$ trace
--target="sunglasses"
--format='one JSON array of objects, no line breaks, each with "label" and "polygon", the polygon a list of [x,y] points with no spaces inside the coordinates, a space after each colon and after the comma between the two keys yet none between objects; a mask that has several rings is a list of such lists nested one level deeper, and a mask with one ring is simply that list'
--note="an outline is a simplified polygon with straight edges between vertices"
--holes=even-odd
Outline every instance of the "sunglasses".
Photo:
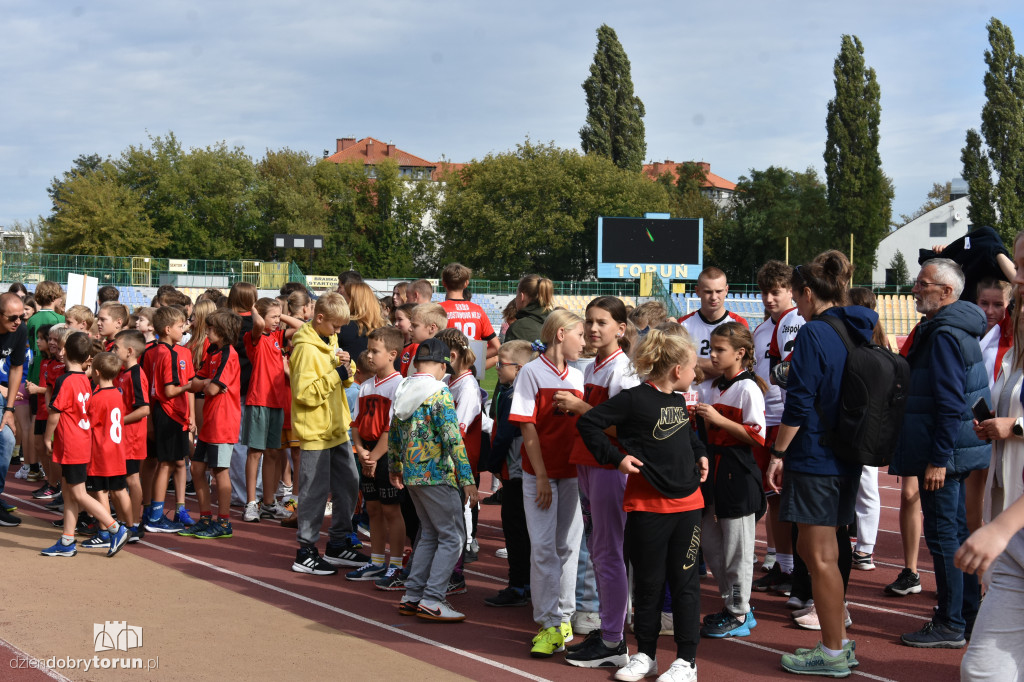
[{"label": "sunglasses", "polygon": [[8,322],[12,323],[16,321],[20,321],[26,319],[28,319],[20,315],[5,315],[4,317]]}]

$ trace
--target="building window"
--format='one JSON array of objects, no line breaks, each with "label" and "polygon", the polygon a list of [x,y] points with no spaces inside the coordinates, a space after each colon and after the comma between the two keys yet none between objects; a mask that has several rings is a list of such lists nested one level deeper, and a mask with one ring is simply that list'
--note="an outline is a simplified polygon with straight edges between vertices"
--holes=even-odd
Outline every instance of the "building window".
[{"label": "building window", "polygon": [[929,237],[934,238],[945,238],[947,235],[947,223],[930,223]]}]

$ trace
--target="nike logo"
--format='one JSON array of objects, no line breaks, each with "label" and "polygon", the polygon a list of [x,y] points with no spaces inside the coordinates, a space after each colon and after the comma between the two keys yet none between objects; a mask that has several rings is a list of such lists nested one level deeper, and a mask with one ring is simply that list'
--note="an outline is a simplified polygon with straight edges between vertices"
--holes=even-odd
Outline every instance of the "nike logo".
[{"label": "nike logo", "polygon": [[689,415],[686,407],[667,407],[661,409],[661,414],[659,420],[654,427],[652,435],[656,440],[664,440],[669,438],[689,424]]}]

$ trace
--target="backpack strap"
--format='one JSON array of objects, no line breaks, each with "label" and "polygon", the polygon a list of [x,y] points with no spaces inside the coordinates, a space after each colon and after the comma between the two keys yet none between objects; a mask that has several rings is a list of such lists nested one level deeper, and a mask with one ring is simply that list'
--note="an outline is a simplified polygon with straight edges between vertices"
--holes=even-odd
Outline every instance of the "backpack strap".
[{"label": "backpack strap", "polygon": [[812,319],[824,322],[834,329],[847,349],[848,354],[857,345],[853,341],[844,322],[835,316],[822,314]]}]

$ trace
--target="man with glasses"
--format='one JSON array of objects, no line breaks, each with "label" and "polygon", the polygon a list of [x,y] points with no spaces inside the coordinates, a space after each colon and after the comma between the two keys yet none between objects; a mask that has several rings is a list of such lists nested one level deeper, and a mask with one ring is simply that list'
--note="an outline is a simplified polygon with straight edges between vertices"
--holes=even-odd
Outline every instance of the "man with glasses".
[{"label": "man with glasses", "polygon": [[963,272],[954,261],[942,258],[925,261],[912,290],[918,312],[924,315],[904,351],[911,369],[906,412],[899,444],[893,462],[894,472],[918,478],[926,543],[933,558],[939,603],[932,620],[919,631],[905,634],[900,638],[905,645],[926,648],[962,648],[972,630],[979,606],[980,596],[978,577],[962,573],[954,564],[954,554],[967,538],[965,480],[972,470],[988,467],[990,449],[973,431],[972,406],[981,398],[990,403],[988,381],[979,341],[986,328],[986,317],[979,307],[960,298],[965,282]]},{"label": "man with glasses", "polygon": [[[24,307],[21,299],[16,293],[5,293],[0,296],[0,364],[8,364],[8,375],[4,391],[0,391],[0,404],[3,410],[3,416],[0,422],[0,493],[4,491],[6,477],[9,467],[15,443],[15,433],[14,397],[9,391],[17,391],[20,386],[28,343],[27,329],[23,322]],[[16,526],[21,523],[21,519],[8,512],[5,505],[0,504],[0,526]]]}]

